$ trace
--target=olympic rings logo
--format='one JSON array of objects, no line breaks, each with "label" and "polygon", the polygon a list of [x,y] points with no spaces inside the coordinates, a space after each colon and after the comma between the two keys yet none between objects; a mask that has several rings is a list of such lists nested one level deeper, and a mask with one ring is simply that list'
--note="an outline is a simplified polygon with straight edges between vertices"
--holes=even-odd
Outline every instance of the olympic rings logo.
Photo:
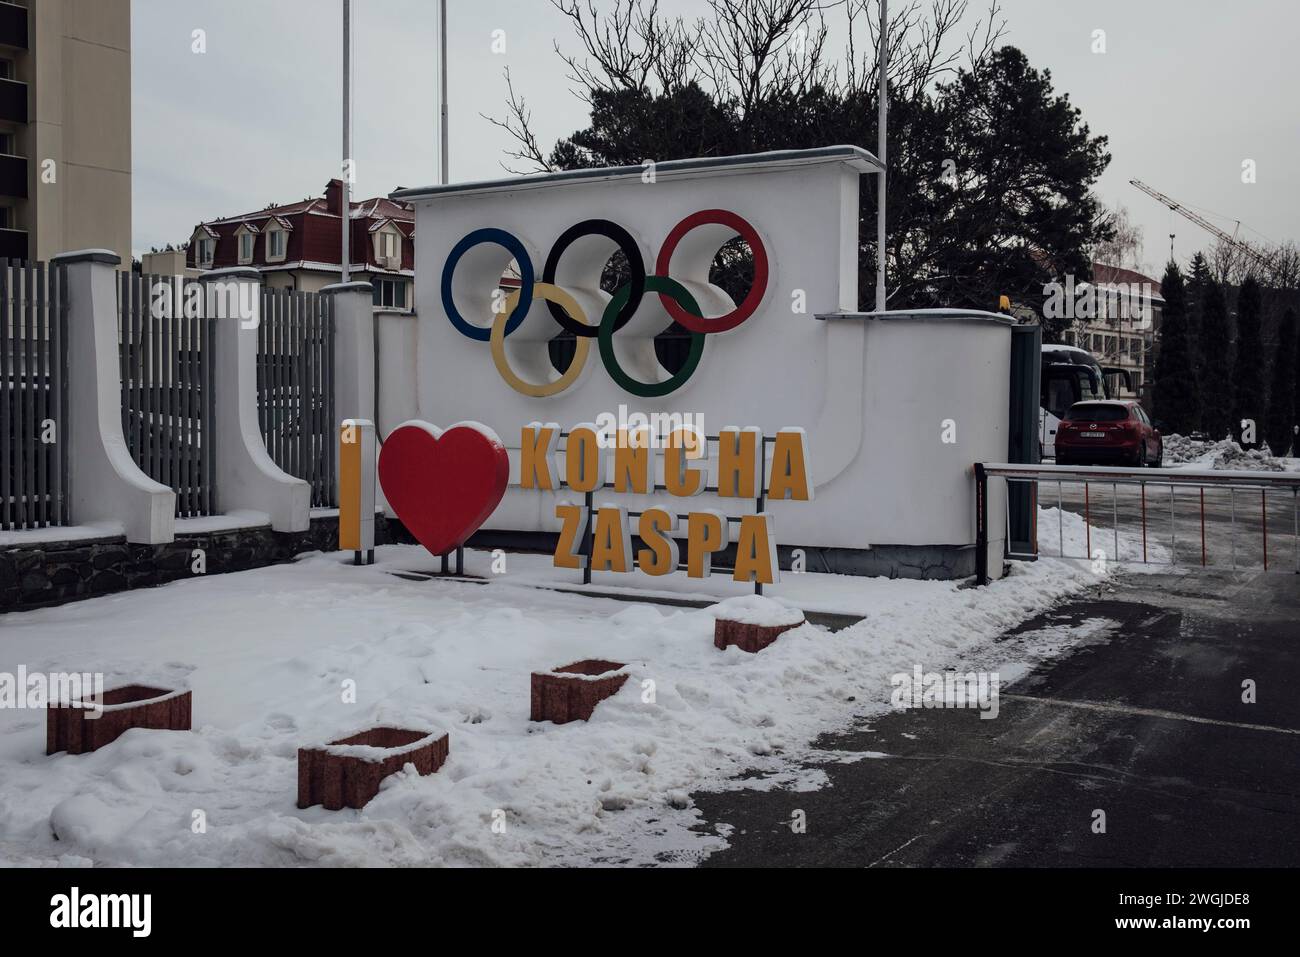
[{"label": "olympic rings logo", "polygon": [[[724,209],[707,209],[686,217],[672,228],[659,251],[654,274],[648,275],[637,243],[626,229],[606,219],[587,219],[569,228],[557,239],[546,258],[540,280],[525,245],[514,235],[500,228],[480,228],[465,235],[449,252],[440,280],[443,309],[454,328],[470,339],[488,343],[497,371],[513,390],[531,397],[553,396],[569,388],[582,372],[595,338],[601,360],[612,380],[628,393],[644,398],[666,396],[683,386],[700,364],[706,335],[735,329],[755,312],[767,291],[769,268],[766,250],[754,226],[736,214]],[[669,276],[673,256],[688,234],[699,227],[721,227],[745,240],[752,252],[754,271],[752,287],[742,302],[725,315],[707,318],[688,288]],[[615,353],[613,336],[638,312],[646,293],[655,293],[670,317],[690,333],[690,347],[683,367],[664,381],[643,381],[626,372]],[[631,272],[630,280],[618,288],[605,305],[598,324],[593,325],[578,300],[555,281],[561,259],[574,243],[587,237],[604,237],[624,253]],[[458,311],[453,294],[456,269],[470,249],[493,244],[511,255],[519,267],[520,288],[510,293],[488,327],[471,323]],[[535,300],[542,300],[554,321],[576,337],[576,352],[568,368],[551,382],[527,381],[512,368],[506,353],[505,340],[520,327]]]}]

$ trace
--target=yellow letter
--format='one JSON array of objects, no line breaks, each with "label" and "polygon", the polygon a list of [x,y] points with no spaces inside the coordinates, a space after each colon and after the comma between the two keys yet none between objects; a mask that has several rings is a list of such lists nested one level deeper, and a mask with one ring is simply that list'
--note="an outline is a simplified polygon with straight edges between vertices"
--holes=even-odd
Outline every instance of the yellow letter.
[{"label": "yellow letter", "polygon": [[736,558],[733,579],[737,581],[760,582],[769,585],[779,580],[779,568],[771,515],[767,513],[742,516],[738,533]]},{"label": "yellow letter", "polygon": [[759,447],[760,432],[754,428],[738,429],[733,427],[724,429],[719,433],[718,495],[722,497],[756,498],[758,494],[757,458]]},{"label": "yellow letter", "polygon": [[553,562],[554,566],[559,568],[580,569],[586,566],[587,556],[579,553],[580,537],[585,529],[589,512],[585,507],[567,503],[556,504],[556,517],[561,519],[563,523],[557,543]]},{"label": "yellow letter", "polygon": [[597,571],[629,572],[633,557],[627,525],[626,508],[607,505],[597,509],[593,533],[592,568]]},{"label": "yellow letter", "polygon": [[550,490],[555,488],[551,472],[552,457],[559,437],[560,427],[555,423],[549,423],[543,426],[540,422],[535,422],[523,428],[521,438],[520,475],[520,488],[537,488]]},{"label": "yellow letter", "polygon": [[671,495],[685,497],[697,495],[703,491],[706,484],[704,471],[687,467],[686,460],[702,458],[706,453],[705,443],[699,433],[692,430],[680,429],[668,434],[664,452],[664,482],[666,489]]},{"label": "yellow letter", "polygon": [[676,516],[665,509],[654,507],[643,511],[639,520],[639,535],[645,547],[638,552],[638,565],[641,571],[652,576],[661,576],[675,571],[679,564],[679,547],[672,536],[677,530]]},{"label": "yellow letter", "polygon": [[583,493],[592,492],[602,487],[604,480],[604,450],[601,446],[595,427],[589,424],[581,424],[573,428],[568,435],[566,450],[566,482],[570,488],[577,492]]},{"label": "yellow letter", "polygon": [[649,494],[650,476],[650,451],[647,431],[640,429],[630,432],[626,429],[619,429],[617,435],[617,442],[614,454],[614,489],[619,492],[629,492],[637,494]]},{"label": "yellow letter", "polygon": [[701,512],[691,512],[688,517],[688,578],[706,578],[711,572],[711,554],[726,547],[729,541],[729,527],[725,516],[718,511],[709,510]]},{"label": "yellow letter", "polygon": [[807,456],[806,433],[801,429],[782,429],[776,434],[768,494],[770,498],[779,500],[788,498],[800,501],[810,501],[813,497],[813,488],[808,478],[806,466]]}]

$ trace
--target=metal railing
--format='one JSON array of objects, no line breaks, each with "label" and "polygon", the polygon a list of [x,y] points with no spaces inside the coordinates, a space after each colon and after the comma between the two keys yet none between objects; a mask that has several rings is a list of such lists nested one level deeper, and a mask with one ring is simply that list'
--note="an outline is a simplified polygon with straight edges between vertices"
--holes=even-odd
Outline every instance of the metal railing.
[{"label": "metal railing", "polygon": [[[1094,539],[1095,517],[1104,520],[1109,511],[1112,560],[1152,564],[1242,568],[1240,559],[1245,551],[1259,556],[1261,570],[1300,572],[1300,473],[1190,469],[1143,469],[1104,467],[977,463],[974,468],[976,481],[977,538],[977,578],[982,585],[988,581],[988,483],[991,478],[1029,485],[1033,493],[1035,523],[1043,486],[1055,486],[1058,521],[1056,557],[1092,560]],[[1064,515],[1070,510],[1082,518],[1085,555],[1069,554],[1066,550]],[[1135,531],[1130,556],[1121,553],[1120,531],[1121,515],[1133,522]],[[1218,553],[1226,518],[1228,562],[1211,560],[1211,542]],[[1038,531],[1035,526],[1032,553],[1006,553],[1008,559],[1030,560],[1040,557]],[[1179,561],[1179,545],[1193,551],[1193,561]],[[1135,491],[1121,507],[1120,488]],[[1221,493],[1218,501],[1206,499],[1206,491]],[[1225,516],[1214,509],[1225,504],[1222,493],[1227,492]],[[1066,485],[1079,490],[1067,500]],[[1275,528],[1270,552],[1270,523]],[[1179,516],[1179,491],[1184,502]],[[1168,552],[1167,561],[1155,556]]]},{"label": "metal railing", "polygon": [[68,311],[65,267],[40,263],[13,264],[0,259],[0,531],[69,525],[69,494],[68,461],[64,452],[68,427],[67,354]]},{"label": "metal railing", "polygon": [[212,320],[207,317],[205,288],[201,282],[172,276],[121,273],[118,300],[123,430],[131,455],[143,472],[176,492],[176,516],[181,518],[213,515],[217,510],[213,434],[214,406],[214,356]]},{"label": "metal railing", "polygon": [[335,392],[333,299],[329,296],[292,290],[263,288],[258,333],[258,367],[257,371],[259,422],[266,446],[273,460],[284,472],[309,482],[312,507],[336,506],[335,455],[336,429],[334,399]]}]

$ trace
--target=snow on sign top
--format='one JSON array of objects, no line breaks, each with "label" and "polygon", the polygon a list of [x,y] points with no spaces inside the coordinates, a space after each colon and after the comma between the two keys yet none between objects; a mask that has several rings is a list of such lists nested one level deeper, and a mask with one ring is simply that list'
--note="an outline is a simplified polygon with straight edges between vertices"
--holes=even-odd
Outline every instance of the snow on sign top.
[{"label": "snow on sign top", "polygon": [[400,189],[390,194],[393,200],[416,201],[452,194],[470,194],[519,190],[641,177],[652,164],[657,179],[734,175],[821,164],[842,163],[864,174],[878,172],[882,167],[878,157],[858,146],[838,145],[804,150],[786,150],[721,157],[710,157],[657,161],[647,160],[642,165],[569,170],[462,183]]}]

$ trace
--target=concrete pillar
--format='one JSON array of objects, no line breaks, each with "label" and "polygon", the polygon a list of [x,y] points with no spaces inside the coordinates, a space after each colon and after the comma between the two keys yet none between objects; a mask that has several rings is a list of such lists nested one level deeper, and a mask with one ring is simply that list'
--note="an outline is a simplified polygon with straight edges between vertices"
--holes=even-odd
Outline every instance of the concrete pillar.
[{"label": "concrete pillar", "polygon": [[69,469],[70,519],[74,524],[113,523],[124,525],[127,542],[144,544],[169,543],[174,537],[175,492],[148,477],[132,459],[122,429],[121,385],[118,330],[117,277],[118,255],[108,250],[94,249],[61,254],[51,258],[51,267],[66,266],[69,308],[67,349],[69,406],[65,440]]},{"label": "concrete pillar", "polygon": [[[345,419],[376,421],[375,392],[375,325],[372,284],[360,281],[334,284],[324,287],[320,294],[332,296],[334,332],[334,347],[335,433]],[[340,473],[339,449],[336,442],[334,449],[336,484]]]},{"label": "concrete pillar", "polygon": [[309,528],[311,490],[307,482],[284,473],[267,453],[258,419],[256,365],[261,301],[260,274],[253,268],[241,267],[204,272],[201,278],[205,285],[208,316],[213,318],[214,372],[214,444],[217,505],[223,513],[245,510],[267,514],[273,531],[298,532]]}]

